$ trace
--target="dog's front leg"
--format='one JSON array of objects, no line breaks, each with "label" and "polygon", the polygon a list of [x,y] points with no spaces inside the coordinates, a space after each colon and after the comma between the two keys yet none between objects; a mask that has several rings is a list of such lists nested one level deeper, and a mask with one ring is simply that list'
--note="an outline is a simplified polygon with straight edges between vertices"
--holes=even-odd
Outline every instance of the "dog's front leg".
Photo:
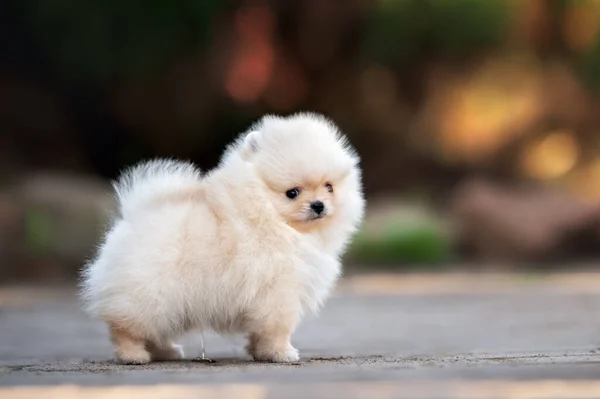
[{"label": "dog's front leg", "polygon": [[297,326],[299,317],[299,312],[293,307],[287,307],[280,303],[275,311],[252,323],[253,327],[250,333],[249,343],[246,348],[250,355],[256,360],[262,361],[283,362],[294,362],[299,360],[298,350],[291,345],[291,336]]}]

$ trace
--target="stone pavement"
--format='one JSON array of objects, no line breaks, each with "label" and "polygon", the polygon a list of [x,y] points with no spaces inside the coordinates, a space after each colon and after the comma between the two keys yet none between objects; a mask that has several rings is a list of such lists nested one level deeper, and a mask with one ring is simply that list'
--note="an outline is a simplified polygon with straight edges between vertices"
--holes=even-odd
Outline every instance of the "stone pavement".
[{"label": "stone pavement", "polygon": [[[589,273],[530,276],[503,274],[474,275],[456,273],[427,275],[364,275],[345,279],[320,316],[305,320],[293,338],[294,345],[300,350],[302,362],[282,365],[250,362],[243,351],[244,341],[239,337],[206,336],[206,355],[217,360],[213,365],[188,361],[157,363],[146,366],[122,366],[111,363],[111,350],[104,326],[90,320],[80,311],[72,287],[0,287],[0,398],[39,398],[111,397],[178,398],[196,397],[245,398],[402,398],[600,398],[600,292],[600,274]],[[200,337],[191,335],[183,340],[188,358],[200,355]]]}]

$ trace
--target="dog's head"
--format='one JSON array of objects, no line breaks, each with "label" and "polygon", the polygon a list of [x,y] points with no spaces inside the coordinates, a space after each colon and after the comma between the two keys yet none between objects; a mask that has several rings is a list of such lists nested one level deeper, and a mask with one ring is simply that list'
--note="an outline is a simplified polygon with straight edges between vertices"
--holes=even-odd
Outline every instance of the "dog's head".
[{"label": "dog's head", "polygon": [[239,148],[245,161],[251,163],[254,170],[267,189],[269,201],[276,211],[286,223],[302,233],[322,228],[339,218],[361,219],[363,210],[363,200],[360,179],[359,159],[352,147],[334,124],[320,115],[302,113],[286,117],[266,116],[253,126],[242,140]]}]

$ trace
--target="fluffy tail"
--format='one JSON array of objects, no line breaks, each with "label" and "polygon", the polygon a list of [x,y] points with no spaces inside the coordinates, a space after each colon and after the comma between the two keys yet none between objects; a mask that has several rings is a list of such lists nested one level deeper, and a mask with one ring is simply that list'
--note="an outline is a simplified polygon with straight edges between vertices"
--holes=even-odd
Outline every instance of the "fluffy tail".
[{"label": "fluffy tail", "polygon": [[165,159],[157,159],[136,165],[124,171],[116,182],[113,183],[116,194],[120,216],[125,219],[156,197],[160,196],[192,186],[200,181],[201,175],[200,171],[192,164],[188,162],[177,161]]}]

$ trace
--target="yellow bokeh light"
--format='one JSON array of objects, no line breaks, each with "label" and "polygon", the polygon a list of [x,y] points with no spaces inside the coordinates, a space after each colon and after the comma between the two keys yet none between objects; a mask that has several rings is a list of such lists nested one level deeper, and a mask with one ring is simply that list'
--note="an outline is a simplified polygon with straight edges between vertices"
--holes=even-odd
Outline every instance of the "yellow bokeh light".
[{"label": "yellow bokeh light", "polygon": [[544,180],[560,178],[572,170],[577,162],[579,155],[579,146],[572,132],[567,130],[560,130],[549,134],[544,138],[526,149],[523,155],[522,166],[525,173],[528,177]]},{"label": "yellow bokeh light", "polygon": [[525,133],[543,111],[544,104],[542,75],[536,64],[527,59],[516,58],[493,59],[476,69],[468,77],[462,76],[453,78],[443,77],[431,86],[432,106],[430,116],[434,119],[437,126],[432,126],[439,132],[440,146],[447,161],[454,162],[485,163],[506,145]]}]

